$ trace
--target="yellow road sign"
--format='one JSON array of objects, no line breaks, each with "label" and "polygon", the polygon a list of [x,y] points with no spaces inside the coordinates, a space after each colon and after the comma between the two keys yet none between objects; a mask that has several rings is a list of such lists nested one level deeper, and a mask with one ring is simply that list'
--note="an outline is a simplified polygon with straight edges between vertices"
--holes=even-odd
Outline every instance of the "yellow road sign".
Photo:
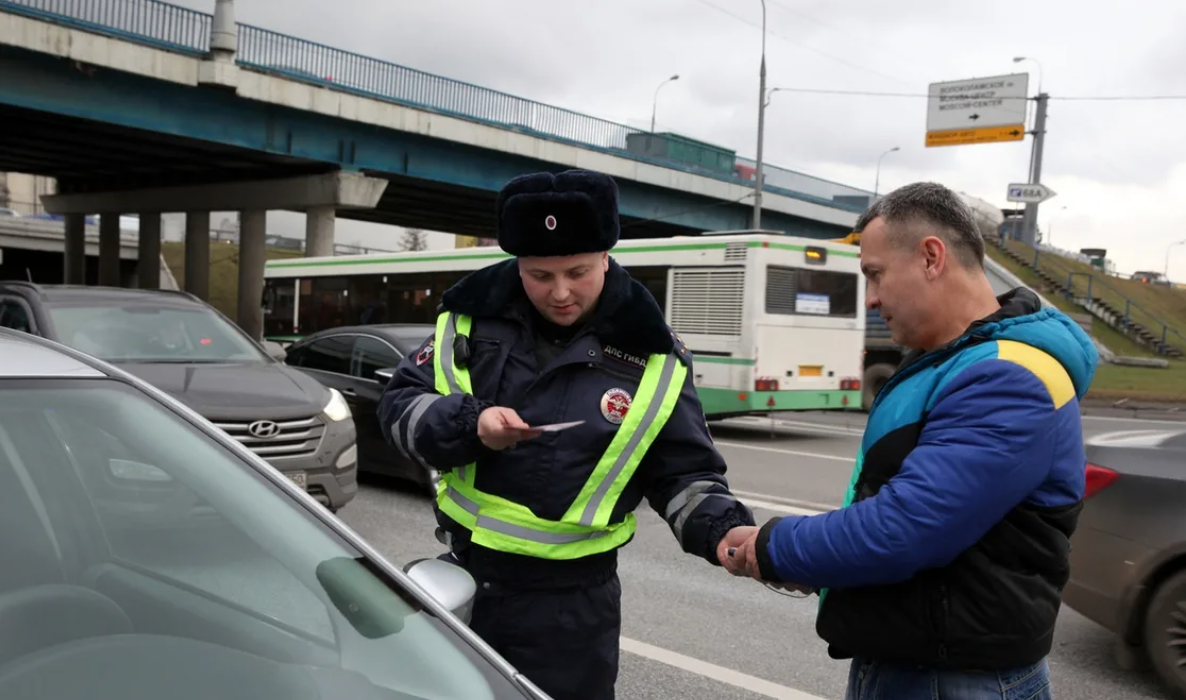
[{"label": "yellow road sign", "polygon": [[1024,124],[928,132],[926,136],[926,147],[936,147],[975,144],[992,143],[1024,140],[1025,132]]}]

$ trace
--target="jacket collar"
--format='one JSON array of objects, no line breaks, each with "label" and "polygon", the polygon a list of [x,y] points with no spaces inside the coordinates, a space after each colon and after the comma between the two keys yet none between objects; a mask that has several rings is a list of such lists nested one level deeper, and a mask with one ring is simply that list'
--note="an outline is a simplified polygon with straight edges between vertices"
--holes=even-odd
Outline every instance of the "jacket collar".
[{"label": "jacket collar", "polygon": [[[600,341],[630,353],[644,355],[670,353],[674,348],[673,336],[659,307],[647,289],[633,278],[611,257],[602,294],[588,328]],[[470,273],[442,295],[441,309],[478,318],[495,316],[519,318],[516,308],[522,303],[529,304],[520,279],[517,260],[512,258]]]}]

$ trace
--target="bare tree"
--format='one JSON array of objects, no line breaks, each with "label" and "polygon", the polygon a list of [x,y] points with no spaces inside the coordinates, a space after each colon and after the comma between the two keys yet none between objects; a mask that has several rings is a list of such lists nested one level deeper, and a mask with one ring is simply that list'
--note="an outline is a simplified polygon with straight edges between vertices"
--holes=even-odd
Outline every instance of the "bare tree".
[{"label": "bare tree", "polygon": [[406,251],[419,251],[427,249],[427,234],[422,230],[413,228],[405,229],[399,250]]}]

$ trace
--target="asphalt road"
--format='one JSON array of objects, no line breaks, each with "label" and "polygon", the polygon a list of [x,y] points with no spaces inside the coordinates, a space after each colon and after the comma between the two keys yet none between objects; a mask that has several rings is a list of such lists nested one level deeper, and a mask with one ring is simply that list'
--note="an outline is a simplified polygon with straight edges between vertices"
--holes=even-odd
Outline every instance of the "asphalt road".
[{"label": "asphalt road", "polygon": [[[618,697],[736,700],[844,698],[848,663],[831,660],[813,628],[818,598],[797,599],[769,590],[756,582],[730,577],[719,568],[681,552],[662,518],[649,510],[640,510],[638,537],[621,552],[620,572],[623,583],[623,652]],[[805,414],[782,420],[740,421],[713,425],[713,433],[729,463],[729,482],[756,509],[759,521],[782,513],[811,511],[839,506],[845,490],[864,419],[860,414],[829,415]],[[1058,622],[1055,647],[1050,657],[1055,693],[1058,700],[1171,699],[1150,673],[1121,671],[1111,657],[1111,634],[1064,606]],[[396,564],[444,551],[431,535],[434,525],[428,500],[392,483],[365,484],[356,499],[339,515]],[[1120,415],[1084,416],[1088,436],[1118,430],[1156,428],[1156,423],[1127,419]]]}]

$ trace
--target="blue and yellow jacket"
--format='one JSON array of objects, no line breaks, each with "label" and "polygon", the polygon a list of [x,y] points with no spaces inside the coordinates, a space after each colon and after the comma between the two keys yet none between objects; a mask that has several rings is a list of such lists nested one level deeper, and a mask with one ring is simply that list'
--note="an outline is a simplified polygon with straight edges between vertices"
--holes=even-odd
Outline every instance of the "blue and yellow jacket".
[{"label": "blue and yellow jacket", "polygon": [[1023,287],[1000,297],[1001,311],[973,325],[963,336],[940,349],[909,355],[873,403],[844,507],[822,515],[773,519],[759,532],[758,555],[764,579],[799,583],[822,589],[817,630],[834,658],[863,657],[935,667],[1010,668],[1039,660],[1049,652],[1062,589],[1068,577],[1069,539],[1075,527],[1085,488],[1085,459],[1078,402],[1092,381],[1099,356],[1089,336],[1057,309],[1041,309],[1037,296]]}]

